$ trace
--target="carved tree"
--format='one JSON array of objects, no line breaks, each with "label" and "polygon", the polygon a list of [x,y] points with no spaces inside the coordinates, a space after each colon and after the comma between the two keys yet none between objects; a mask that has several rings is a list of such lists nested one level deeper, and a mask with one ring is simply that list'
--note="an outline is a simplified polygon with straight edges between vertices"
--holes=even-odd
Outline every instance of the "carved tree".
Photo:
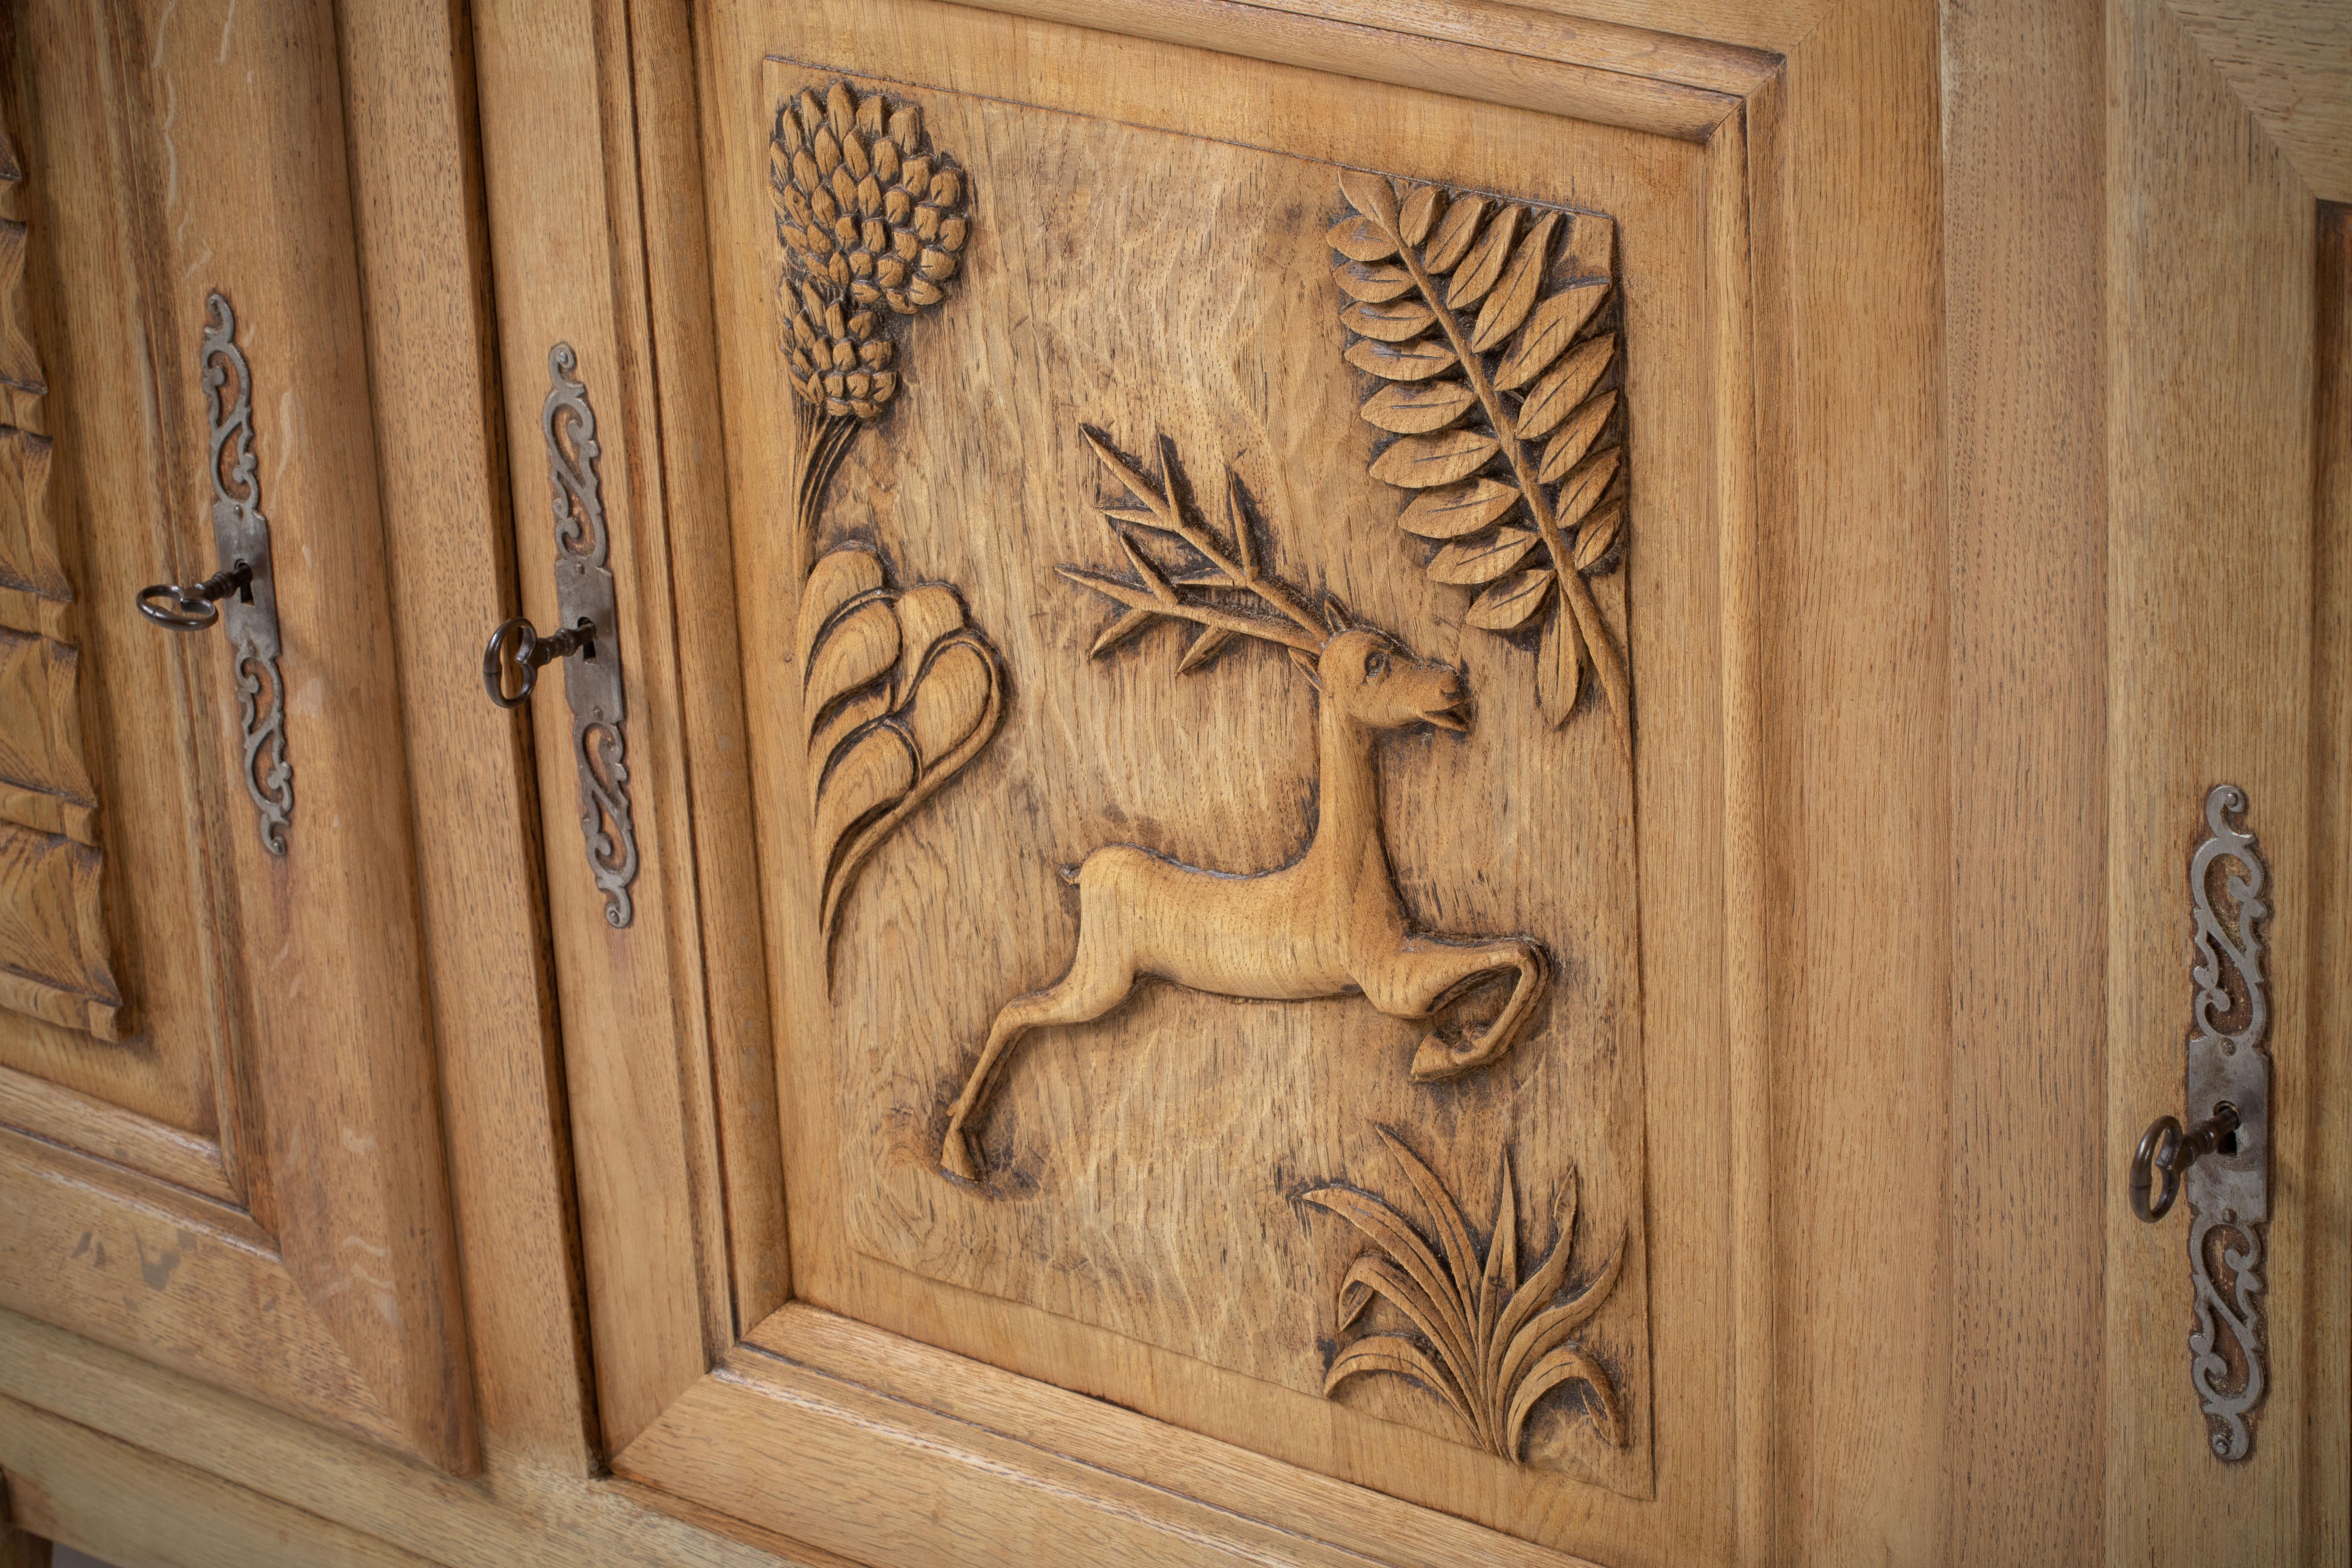
[{"label": "carved tree", "polygon": [[963,174],[946,155],[929,149],[918,105],[894,104],[881,93],[859,94],[837,80],[822,101],[808,89],[779,110],[771,142],[770,182],[779,238],[787,259],[780,297],[800,419],[796,498],[803,537],[816,527],[825,488],[860,429],[881,416],[899,393],[898,351],[889,323],[938,307],[958,268],[970,229]]},{"label": "carved tree", "polygon": [[[898,347],[889,326],[941,304],[970,232],[963,174],[928,145],[919,108],[835,82],[822,101],[808,89],[779,109],[771,143],[770,182],[785,262],[780,297],[795,399],[795,562],[816,535],[827,487],[859,432],[883,416],[899,395]],[[951,586],[926,583],[900,595],[885,589],[888,567],[878,552],[846,546],[819,559],[803,584],[798,645],[807,726],[810,802],[822,894],[821,925],[828,949],[857,868],[908,815],[963,767],[992,737],[1001,720],[1003,679],[997,653],[965,620],[962,603]]]}]

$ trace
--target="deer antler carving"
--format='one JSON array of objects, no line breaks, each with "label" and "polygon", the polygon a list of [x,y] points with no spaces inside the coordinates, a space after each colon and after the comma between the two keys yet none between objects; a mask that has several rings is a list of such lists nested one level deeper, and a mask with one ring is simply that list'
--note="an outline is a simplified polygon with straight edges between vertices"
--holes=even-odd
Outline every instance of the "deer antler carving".
[{"label": "deer antler carving", "polygon": [[[1099,572],[1067,566],[1058,568],[1064,576],[1099,591],[1129,609],[1099,636],[1089,652],[1097,658],[1161,618],[1192,622],[1207,628],[1187,647],[1178,666],[1180,675],[1200,668],[1236,635],[1273,641],[1311,657],[1321,652],[1328,631],[1288,588],[1261,573],[1241,497],[1239,478],[1227,468],[1226,517],[1235,541],[1230,551],[1211,531],[1184,516],[1175,498],[1173,447],[1164,436],[1160,438],[1162,475],[1159,488],[1131,468],[1096,432],[1081,427],[1081,434],[1105,467],[1127,489],[1134,501],[1101,507],[1140,584],[1133,584]],[[1181,540],[1208,562],[1208,570],[1173,578],[1140,550],[1129,529],[1138,526],[1155,529]],[[1244,590],[1288,620],[1288,627],[1262,616],[1239,614],[1181,592],[1181,588]]]},{"label": "deer antler carving", "polygon": [[[1136,845],[1097,848],[1070,878],[1080,889],[1080,927],[1075,954],[1061,982],[1003,1006],[950,1115],[940,1159],[951,1174],[977,1182],[981,1167],[968,1134],[1012,1046],[1034,1027],[1091,1022],[1118,1006],[1145,975],[1205,993],[1244,999],[1303,1000],[1359,993],[1387,1016],[1422,1022],[1484,975],[1509,973],[1512,990],[1498,1016],[1468,1042],[1451,1046],[1434,1030],[1421,1041],[1411,1068],[1415,1079],[1443,1079],[1490,1063],[1507,1050],[1528,1021],[1548,979],[1549,963],[1539,944],[1523,937],[1459,938],[1427,933],[1414,924],[1398,895],[1381,833],[1377,746],[1379,732],[1423,723],[1465,731],[1463,677],[1449,666],[1421,660],[1389,634],[1356,626],[1328,593],[1317,606],[1262,567],[1237,478],[1227,472],[1228,543],[1186,512],[1178,497],[1174,447],[1162,437],[1159,481],[1139,473],[1092,430],[1081,434],[1128,499],[1102,505],[1133,577],[1066,565],[1062,574],[1125,606],[1091,649],[1099,658],[1162,620],[1202,627],[1179,658],[1179,673],[1198,669],[1237,637],[1279,646],[1307,671],[1318,694],[1319,807],[1307,853],[1282,868],[1243,875],[1184,866]],[[1181,542],[1196,559],[1181,570],[1163,565],[1143,549],[1139,531]]]}]

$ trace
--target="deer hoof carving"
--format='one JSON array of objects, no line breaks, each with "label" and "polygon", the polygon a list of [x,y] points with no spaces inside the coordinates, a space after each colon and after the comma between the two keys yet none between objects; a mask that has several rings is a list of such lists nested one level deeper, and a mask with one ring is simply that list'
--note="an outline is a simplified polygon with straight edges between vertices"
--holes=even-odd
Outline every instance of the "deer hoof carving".
[{"label": "deer hoof carving", "polygon": [[961,1131],[964,1109],[960,1100],[952,1122],[943,1144],[941,1160],[942,1167],[951,1174],[964,1181],[977,1184],[982,1178],[982,1170],[968,1135]]},{"label": "deer hoof carving", "polygon": [[[1241,876],[1182,865],[1132,844],[1096,849],[1078,868],[1079,934],[1067,972],[1054,986],[1016,998],[1001,1009],[950,1118],[940,1159],[948,1173],[975,1183],[982,1172],[969,1134],[1012,1047],[1033,1028],[1092,1022],[1123,1004],[1140,977],[1156,976],[1199,992],[1249,1000],[1307,1000],[1358,993],[1385,1016],[1423,1022],[1483,977],[1508,974],[1512,990],[1498,1016],[1465,1044],[1451,1047],[1434,1033],[1422,1041],[1410,1070],[1417,1081],[1448,1078],[1494,1062],[1519,1037],[1546,986],[1549,962],[1541,945],[1524,937],[1448,937],[1420,931],[1398,895],[1381,833],[1377,742],[1380,732],[1423,724],[1465,732],[1467,688],[1455,668],[1419,658],[1391,635],[1352,625],[1335,599],[1324,595],[1317,615],[1302,595],[1262,571],[1237,479],[1227,474],[1228,544],[1179,505],[1173,447],[1162,437],[1159,481],[1137,472],[1092,430],[1081,433],[1127,498],[1103,507],[1134,575],[1121,576],[1065,566],[1062,573],[1126,607],[1092,647],[1097,657],[1159,621],[1188,622],[1203,628],[1180,657],[1179,674],[1200,668],[1237,636],[1286,647],[1318,693],[1319,810],[1307,854],[1278,869]],[[1162,565],[1139,546],[1137,529],[1180,540],[1195,558],[1179,569]]]}]

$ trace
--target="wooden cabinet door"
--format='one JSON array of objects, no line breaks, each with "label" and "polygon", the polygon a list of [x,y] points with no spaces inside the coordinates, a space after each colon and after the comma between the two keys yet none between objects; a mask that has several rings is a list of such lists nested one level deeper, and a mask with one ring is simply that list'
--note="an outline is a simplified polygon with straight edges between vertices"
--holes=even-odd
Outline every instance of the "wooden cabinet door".
[{"label": "wooden cabinet door", "polygon": [[2266,1102],[2258,1120],[2188,1173],[2175,1213],[2150,1226],[2114,1202],[2107,1221],[2107,1531],[2115,1561],[2335,1561],[2347,1553],[2347,1327],[2352,1321],[2347,978],[2352,974],[2347,759],[2352,495],[2352,151],[2343,139],[2347,28],[2340,10],[2127,6],[2111,31],[2107,478],[2109,481],[2109,1150],[2116,1185],[2150,1120],[2166,1112],[2193,1125],[2224,1101]]},{"label": "wooden cabinet door", "polygon": [[522,608],[538,626],[572,626],[563,573],[611,572],[625,720],[604,740],[582,708],[613,674],[576,649],[533,699],[544,830],[603,1439],[641,1496],[877,1563],[1034,1552],[1049,1562],[1723,1560],[1767,1515],[1763,1195],[1756,432],[1747,134],[1737,92],[1769,87],[1770,60],[1741,44],[1694,47],[1672,79],[1623,90],[1604,73],[1294,16],[1250,48],[1203,9],[1118,33],[908,0],[885,6],[718,6],[702,20],[587,5],[487,6],[478,18],[487,188],[507,397]]},{"label": "wooden cabinet door", "polygon": [[[331,8],[35,5],[9,10],[0,224],[0,1303],[447,1468],[467,1468],[473,1454],[415,882],[410,808],[378,476],[429,456],[376,447]],[[212,518],[225,500],[267,518],[278,647],[152,626],[134,605],[143,584],[202,580],[219,567]]]},{"label": "wooden cabinet door", "polygon": [[[2320,188],[2262,153],[2164,5],[1530,5],[1034,0],[638,5],[515,0],[477,13],[486,175],[508,400],[522,609],[557,626],[568,572],[611,572],[618,678],[575,651],[532,715],[559,985],[601,1438],[633,1497],[722,1531],[866,1562],[1684,1563],[2288,1560],[2343,1539],[2342,1241],[2315,1222],[2345,1179],[2324,999],[2273,1051],[2304,1096],[2279,1134],[2280,1390],[2251,1465],[2219,1467],[2188,1393],[2181,1239],[2127,1218],[2124,1172],[2147,1117],[2179,1105],[2180,876],[2212,784],[2242,782],[2298,876],[2294,985],[2341,970],[2323,861],[2343,850],[2313,759],[2337,758],[2331,543],[2322,289]],[[2226,648],[2261,671],[2252,746],[2208,668]],[[2246,405],[2289,434],[2193,447],[2191,427]],[[612,682],[626,714],[610,740],[577,710]],[[2206,1550],[2176,1552],[2172,1514],[2196,1512]],[[2231,549],[2242,490],[2271,508]]]}]

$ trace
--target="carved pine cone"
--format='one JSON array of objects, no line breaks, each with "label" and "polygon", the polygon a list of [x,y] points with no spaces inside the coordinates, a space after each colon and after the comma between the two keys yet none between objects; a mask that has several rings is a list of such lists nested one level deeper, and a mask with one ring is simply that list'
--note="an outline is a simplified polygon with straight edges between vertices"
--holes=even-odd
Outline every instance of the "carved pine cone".
[{"label": "carved pine cone", "polygon": [[898,374],[890,367],[896,345],[879,335],[879,321],[871,309],[845,313],[840,300],[825,300],[813,283],[804,280],[798,285],[798,307],[789,317],[790,352],[795,384],[804,397],[831,415],[873,419],[897,391]]},{"label": "carved pine cone", "polygon": [[803,397],[832,414],[872,418],[897,390],[890,349],[872,308],[880,305],[908,317],[940,302],[958,267],[969,227],[964,179],[943,157],[925,150],[919,109],[911,105],[893,109],[879,92],[860,98],[844,82],[835,82],[823,103],[807,89],[780,110],[771,146],[771,176],[779,235],[790,262],[785,292],[795,382]]}]

